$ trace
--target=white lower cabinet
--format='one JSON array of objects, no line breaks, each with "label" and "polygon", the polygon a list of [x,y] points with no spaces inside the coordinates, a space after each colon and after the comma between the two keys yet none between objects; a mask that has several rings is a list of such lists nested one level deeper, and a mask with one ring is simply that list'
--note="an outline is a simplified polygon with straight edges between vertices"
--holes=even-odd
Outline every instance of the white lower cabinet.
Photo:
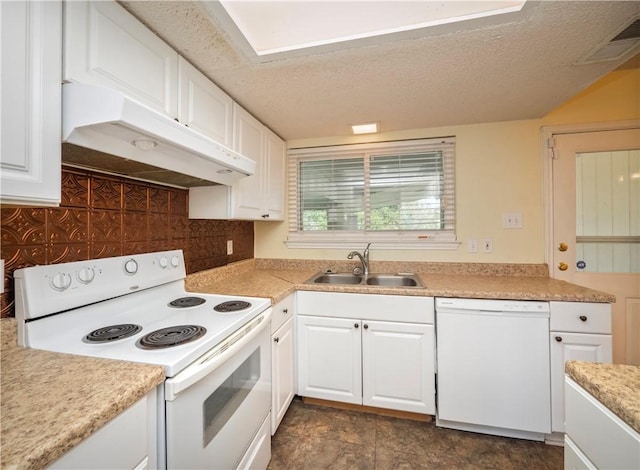
[{"label": "white lower cabinet", "polygon": [[564,395],[565,363],[569,360],[612,363],[611,309],[610,304],[578,302],[550,302],[550,351],[551,373],[551,405],[552,431],[560,433],[565,431]]},{"label": "white lower cabinet", "polygon": [[157,389],[154,389],[144,397],[110,421],[105,425],[50,465],[48,469],[80,469],[95,468],[97,464],[101,468],[126,469],[152,469],[157,468],[158,437],[157,430]]},{"label": "white lower cabinet", "polygon": [[[433,298],[313,292],[299,291],[298,296],[297,339],[298,394],[309,397],[426,414],[435,414]],[[387,322],[385,318],[399,320]]]},{"label": "white lower cabinet", "polygon": [[272,436],[276,431],[295,395],[294,328],[294,316],[295,296],[292,294],[274,306],[271,323],[272,341],[272,404],[270,428]]},{"label": "white lower cabinet", "polygon": [[593,396],[570,378],[566,376],[566,425],[564,469],[640,469],[640,434],[619,418]]}]

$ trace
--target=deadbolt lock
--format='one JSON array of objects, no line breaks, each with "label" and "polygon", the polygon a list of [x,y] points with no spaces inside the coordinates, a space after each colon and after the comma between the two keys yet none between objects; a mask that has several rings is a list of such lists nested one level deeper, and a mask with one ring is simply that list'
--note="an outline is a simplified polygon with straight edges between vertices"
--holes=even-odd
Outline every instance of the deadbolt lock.
[{"label": "deadbolt lock", "polygon": [[560,262],[558,265],[558,269],[561,271],[566,271],[568,268],[568,264],[564,262]]},{"label": "deadbolt lock", "polygon": [[564,252],[567,251],[568,247],[568,245],[566,243],[562,242],[558,244],[558,247],[557,247],[560,252]]}]

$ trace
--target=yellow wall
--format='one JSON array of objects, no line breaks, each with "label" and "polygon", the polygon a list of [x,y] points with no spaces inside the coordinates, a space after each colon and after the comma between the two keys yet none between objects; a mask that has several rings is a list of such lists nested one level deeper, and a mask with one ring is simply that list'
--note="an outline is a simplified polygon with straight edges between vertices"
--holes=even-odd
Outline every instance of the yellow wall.
[{"label": "yellow wall", "polygon": [[[372,246],[371,257],[375,260],[393,260],[540,263],[544,262],[544,223],[542,157],[540,134],[541,126],[638,119],[640,103],[640,68],[611,73],[542,119],[412,130],[378,135],[376,140],[456,136],[457,232],[461,244],[457,250],[438,251],[416,250],[377,250]],[[288,227],[287,222],[255,222],[255,257],[260,258],[339,259],[345,258],[348,250],[324,250],[288,249],[285,243]],[[288,141],[288,147],[299,147],[361,142],[366,138],[359,136]],[[467,241],[472,238],[479,240],[489,238],[493,240],[493,253],[467,253]],[[523,229],[502,229],[502,212],[521,212],[523,216]]]}]

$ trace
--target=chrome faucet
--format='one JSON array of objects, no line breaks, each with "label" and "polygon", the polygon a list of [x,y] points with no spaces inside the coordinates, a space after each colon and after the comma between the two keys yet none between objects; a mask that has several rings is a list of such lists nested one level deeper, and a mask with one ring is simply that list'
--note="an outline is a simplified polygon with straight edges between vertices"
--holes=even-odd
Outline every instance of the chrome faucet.
[{"label": "chrome faucet", "polygon": [[352,251],[347,255],[347,259],[353,259],[355,255],[360,259],[362,266],[362,272],[366,277],[369,273],[369,248],[372,243],[368,243],[365,249],[362,254],[357,251]]}]

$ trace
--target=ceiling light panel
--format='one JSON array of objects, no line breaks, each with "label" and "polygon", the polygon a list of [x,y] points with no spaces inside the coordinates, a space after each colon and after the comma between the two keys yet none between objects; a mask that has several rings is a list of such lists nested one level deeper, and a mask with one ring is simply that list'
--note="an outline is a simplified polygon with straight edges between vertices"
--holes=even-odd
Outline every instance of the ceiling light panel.
[{"label": "ceiling light panel", "polygon": [[303,0],[280,2],[269,0],[239,1],[235,0],[220,0],[221,5],[257,54],[264,55],[336,43],[439,25],[521,10],[526,0],[472,1],[463,2],[409,1],[329,1]]}]

